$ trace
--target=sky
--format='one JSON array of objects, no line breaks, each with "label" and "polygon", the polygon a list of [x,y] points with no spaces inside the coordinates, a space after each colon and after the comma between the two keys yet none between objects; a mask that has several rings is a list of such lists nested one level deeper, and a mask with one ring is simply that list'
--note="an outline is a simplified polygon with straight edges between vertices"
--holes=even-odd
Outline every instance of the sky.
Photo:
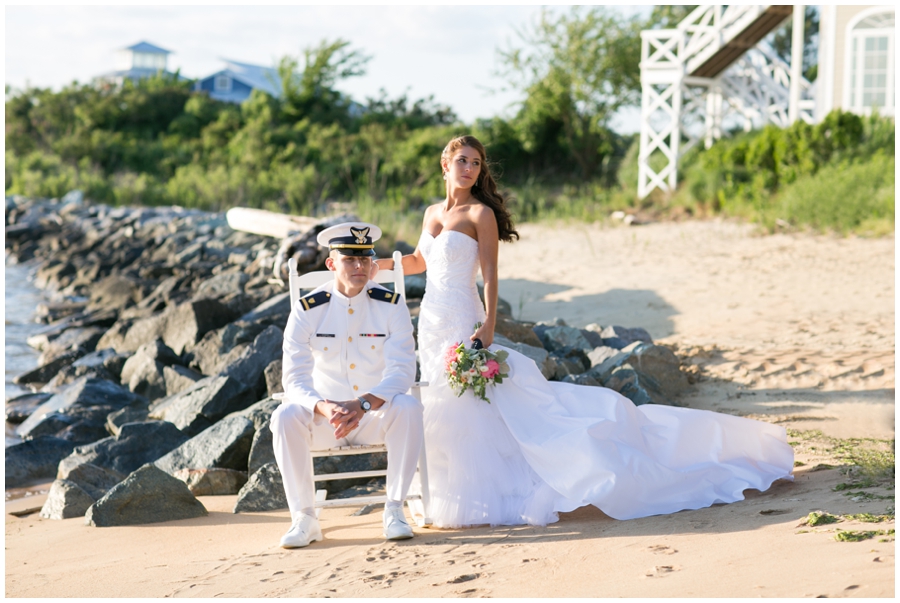
[{"label": "sky", "polygon": [[[5,84],[20,89],[27,85],[57,89],[75,80],[84,83],[116,67],[115,51],[144,40],[173,52],[167,61],[170,72],[180,68],[182,75],[193,78],[207,76],[223,68],[220,58],[272,67],[284,55],[300,56],[304,48],[317,45],[321,40],[343,38],[371,58],[364,76],[346,80],[337,87],[361,103],[384,88],[391,99],[406,93],[411,101],[432,95],[437,103],[450,106],[464,123],[495,115],[512,116],[521,94],[501,90],[503,82],[497,75],[497,49],[514,47],[518,40],[517,32],[539,17],[541,5],[443,6],[418,5],[396,6],[149,6],[5,6]],[[616,130],[626,134],[639,130],[639,108],[623,112],[612,124]],[[649,12],[650,6],[609,6],[625,15]],[[548,10],[567,11],[569,6],[553,5]]]}]

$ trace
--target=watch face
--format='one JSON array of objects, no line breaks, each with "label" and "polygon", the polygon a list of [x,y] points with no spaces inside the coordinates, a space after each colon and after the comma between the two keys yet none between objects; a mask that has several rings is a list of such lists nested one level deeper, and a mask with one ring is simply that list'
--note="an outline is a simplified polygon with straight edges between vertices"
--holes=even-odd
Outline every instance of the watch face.
[{"label": "watch face", "polygon": [[371,404],[369,401],[365,400],[361,400],[361,406],[363,410],[367,411],[371,410]]}]

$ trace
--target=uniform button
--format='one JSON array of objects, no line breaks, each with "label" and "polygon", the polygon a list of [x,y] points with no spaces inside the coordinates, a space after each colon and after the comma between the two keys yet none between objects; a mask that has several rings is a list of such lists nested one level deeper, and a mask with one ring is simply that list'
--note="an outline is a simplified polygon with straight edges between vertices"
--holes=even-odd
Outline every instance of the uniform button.
[{"label": "uniform button", "polygon": [[328,347],[324,347],[324,351],[328,351]]},{"label": "uniform button", "polygon": [[375,345],[372,345],[371,348],[372,349],[374,350],[376,347]]},{"label": "uniform button", "polygon": [[348,311],[349,314],[353,314],[354,312],[355,311],[351,308],[349,308]]},{"label": "uniform button", "polygon": [[350,364],[349,368],[351,369],[355,369],[355,364]]},{"label": "uniform button", "polygon": [[354,385],[353,387],[353,391],[354,389],[355,391],[359,389],[357,385]]}]

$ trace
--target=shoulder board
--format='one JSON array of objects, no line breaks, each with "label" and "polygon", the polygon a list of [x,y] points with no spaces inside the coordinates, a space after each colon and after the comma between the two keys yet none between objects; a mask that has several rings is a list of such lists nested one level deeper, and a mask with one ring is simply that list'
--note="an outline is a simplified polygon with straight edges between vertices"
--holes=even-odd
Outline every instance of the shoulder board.
[{"label": "shoulder board", "polygon": [[330,301],[331,294],[326,291],[319,291],[321,292],[314,293],[301,298],[299,301],[304,311],[306,311],[316,307],[322,306]]},{"label": "shoulder board", "polygon": [[392,304],[397,304],[401,297],[398,293],[392,292],[386,289],[374,287],[367,290],[369,297],[377,301],[388,302]]}]

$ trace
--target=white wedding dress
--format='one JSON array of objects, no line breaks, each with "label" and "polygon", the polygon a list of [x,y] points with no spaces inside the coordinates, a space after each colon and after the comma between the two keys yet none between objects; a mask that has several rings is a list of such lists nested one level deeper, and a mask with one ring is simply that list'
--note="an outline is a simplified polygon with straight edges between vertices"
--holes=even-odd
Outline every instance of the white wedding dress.
[{"label": "white wedding dress", "polygon": [[454,342],[468,342],[476,324],[486,316],[475,285],[479,261],[477,241],[462,232],[445,230],[436,237],[424,232],[418,242],[427,264],[426,292],[419,313],[418,336],[423,381],[430,382],[422,391],[425,408],[425,434],[432,517],[437,527],[532,524],[543,525],[557,521],[557,515],[591,503],[615,519],[629,519],[742,500],[744,489],[766,490],[777,478],[792,479],[793,455],[784,427],[713,412],[650,404],[638,407],[612,389],[546,381],[532,359],[494,344],[489,349],[509,351],[510,378],[500,385],[488,387],[489,404],[467,392],[458,398],[448,385],[443,370],[444,351]]}]

